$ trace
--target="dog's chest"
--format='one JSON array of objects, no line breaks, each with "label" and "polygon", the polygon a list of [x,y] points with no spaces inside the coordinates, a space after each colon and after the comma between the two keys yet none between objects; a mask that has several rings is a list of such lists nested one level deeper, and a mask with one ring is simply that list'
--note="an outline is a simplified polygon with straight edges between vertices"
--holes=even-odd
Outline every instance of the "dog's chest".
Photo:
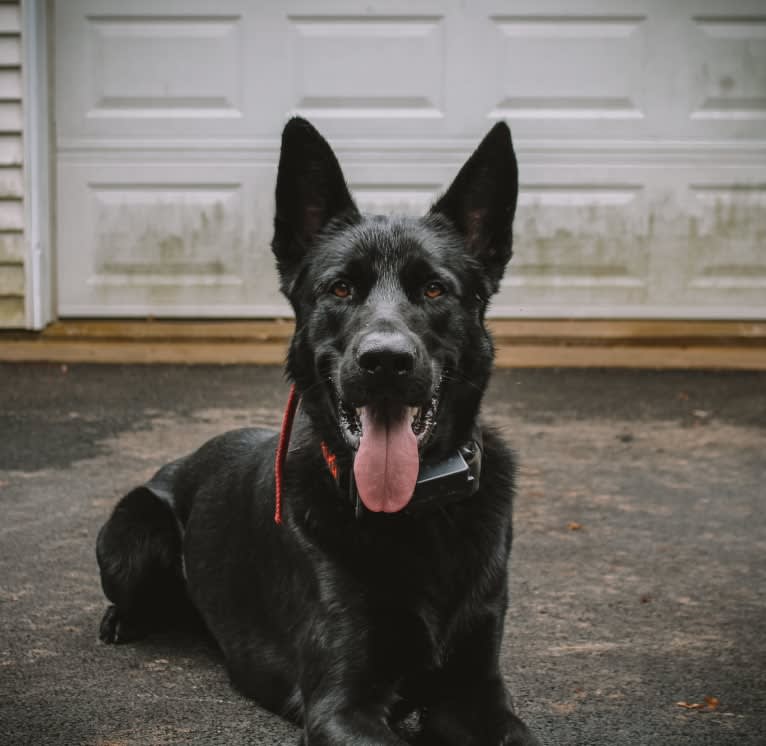
[{"label": "dog's chest", "polygon": [[474,593],[483,573],[476,563],[476,557],[455,547],[457,554],[450,555],[439,551],[429,557],[428,547],[420,546],[412,554],[401,547],[399,556],[382,571],[380,566],[362,581],[374,610],[371,616],[371,627],[383,650],[383,655],[389,655],[405,669],[423,669],[438,668],[442,665],[450,647],[450,641],[455,630],[472,612]]}]

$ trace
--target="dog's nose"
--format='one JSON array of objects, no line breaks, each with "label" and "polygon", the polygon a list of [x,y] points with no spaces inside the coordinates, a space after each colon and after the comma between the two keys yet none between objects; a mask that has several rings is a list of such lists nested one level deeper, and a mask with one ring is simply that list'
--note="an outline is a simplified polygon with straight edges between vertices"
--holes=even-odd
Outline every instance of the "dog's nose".
[{"label": "dog's nose", "polygon": [[368,374],[388,377],[393,376],[403,377],[412,374],[415,366],[415,347],[403,334],[387,333],[371,333],[364,338],[359,346],[357,359],[360,369]]}]

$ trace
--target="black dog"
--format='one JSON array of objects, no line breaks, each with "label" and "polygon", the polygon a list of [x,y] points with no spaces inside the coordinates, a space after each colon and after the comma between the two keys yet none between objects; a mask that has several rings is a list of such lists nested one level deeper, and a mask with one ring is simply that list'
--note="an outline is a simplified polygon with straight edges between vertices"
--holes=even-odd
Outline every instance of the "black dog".
[{"label": "black dog", "polygon": [[149,482],[125,495],[99,534],[97,550],[104,592],[112,602],[101,623],[101,639],[121,643],[153,629],[189,597],[222,650],[234,684],[262,705],[303,726],[304,745],[423,744],[531,746],[538,743],[512,709],[498,661],[507,601],[507,566],[511,544],[512,458],[496,434],[476,422],[493,359],[493,347],[483,319],[511,254],[511,231],[517,196],[517,167],[508,127],[501,122],[490,131],[446,192],[423,219],[360,216],[331,148],[308,122],[293,118],[284,129],[277,184],[274,248],[283,290],[294,308],[297,323],[286,366],[300,404],[291,436],[258,429],[241,429],[212,439],[193,454],[164,466]]}]

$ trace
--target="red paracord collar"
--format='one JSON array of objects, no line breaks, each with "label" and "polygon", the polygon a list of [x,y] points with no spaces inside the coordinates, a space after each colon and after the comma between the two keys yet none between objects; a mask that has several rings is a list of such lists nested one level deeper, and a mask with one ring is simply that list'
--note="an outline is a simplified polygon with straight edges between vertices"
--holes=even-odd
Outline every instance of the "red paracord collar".
[{"label": "red paracord collar", "polygon": [[[293,423],[300,399],[293,383],[290,389],[281,427],[275,461],[275,509],[274,520],[277,525],[282,524],[282,513],[283,473]],[[333,477],[337,480],[339,472],[336,457],[325,443],[320,442],[322,453],[329,470]]]},{"label": "red paracord collar", "polygon": [[282,503],[283,469],[289,443],[290,435],[299,400],[295,385],[291,384],[290,390],[281,426],[275,461],[275,509],[274,520],[277,525],[282,523],[281,509]]}]

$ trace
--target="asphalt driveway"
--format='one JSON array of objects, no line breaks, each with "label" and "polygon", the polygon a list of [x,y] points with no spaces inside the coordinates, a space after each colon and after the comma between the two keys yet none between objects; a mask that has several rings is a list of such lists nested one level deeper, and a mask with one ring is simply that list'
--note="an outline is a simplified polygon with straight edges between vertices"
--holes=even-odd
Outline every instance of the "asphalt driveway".
[{"label": "asphalt driveway", "polygon": [[[498,371],[484,408],[488,418],[502,427],[518,453],[521,466],[512,570],[512,608],[507,620],[503,665],[520,713],[549,746],[752,745],[766,743],[766,374],[563,370]],[[84,744],[106,746],[134,744],[295,744],[297,731],[238,695],[229,685],[214,645],[192,634],[156,637],[130,646],[104,646],[96,637],[103,604],[94,556],[95,534],[119,496],[162,463],[221,431],[247,424],[278,424],[287,390],[280,371],[273,368],[236,367],[0,365],[0,742],[4,744]]]}]

